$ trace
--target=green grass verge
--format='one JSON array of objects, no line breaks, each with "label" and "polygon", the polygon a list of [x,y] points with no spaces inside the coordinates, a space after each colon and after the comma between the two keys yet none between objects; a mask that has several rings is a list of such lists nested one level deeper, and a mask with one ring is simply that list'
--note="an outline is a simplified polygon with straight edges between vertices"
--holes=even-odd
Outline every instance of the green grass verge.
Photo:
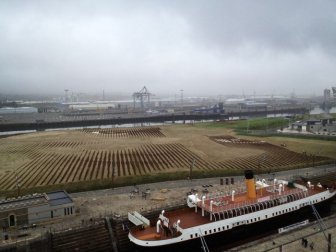
[{"label": "green grass verge", "polygon": [[302,134],[296,133],[298,134],[288,133],[279,133],[272,131],[258,131],[256,130],[247,132],[243,130],[236,130],[235,132],[239,135],[251,136],[268,137],[278,137],[289,138],[304,139],[315,140],[332,141],[336,141],[336,136],[320,135],[312,135]]},{"label": "green grass verge", "polygon": [[289,120],[284,118],[254,118],[256,119],[251,119],[244,121],[240,121],[240,122],[235,128],[235,130],[248,130],[246,131],[253,130],[265,130],[276,129],[288,126]]},{"label": "green grass verge", "polygon": [[255,119],[225,121],[200,123],[196,124],[196,127],[205,128],[219,128],[232,129],[239,135],[251,136],[270,137],[270,136],[291,138],[306,139],[310,139],[330,141],[336,141],[336,136],[318,135],[293,134],[279,133],[275,131],[288,126],[289,120],[285,118],[253,118]]},{"label": "green grass verge", "polygon": [[199,123],[195,124],[196,127],[207,128],[223,128],[232,129],[240,131],[259,130],[265,130],[278,129],[282,127],[287,127],[289,123],[289,120],[285,118],[266,118],[262,117],[264,118],[256,118],[245,120],[233,120],[214,122]]}]

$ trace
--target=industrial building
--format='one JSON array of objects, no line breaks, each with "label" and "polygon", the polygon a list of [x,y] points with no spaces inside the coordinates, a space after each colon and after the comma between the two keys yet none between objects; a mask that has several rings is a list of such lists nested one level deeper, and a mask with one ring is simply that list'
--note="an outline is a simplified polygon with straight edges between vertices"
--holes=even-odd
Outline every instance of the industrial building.
[{"label": "industrial building", "polygon": [[0,200],[0,226],[4,228],[8,227],[12,227],[36,224],[37,223],[47,221],[58,218],[62,218],[66,216],[70,216],[75,214],[74,202],[68,194],[64,191],[56,191],[54,192],[47,193],[28,195],[24,196],[15,198],[11,198],[3,200]]},{"label": "industrial building", "polygon": [[30,113],[37,113],[38,111],[38,109],[34,107],[3,107],[1,108],[0,109],[0,114],[13,114]]},{"label": "industrial building", "polygon": [[291,124],[291,130],[295,130],[299,132],[306,132],[314,134],[323,135],[330,135],[335,136],[336,134],[336,121],[332,119],[322,119],[320,120],[311,120],[295,122]]},{"label": "industrial building", "polygon": [[324,89],[324,94],[323,92],[324,96],[324,102],[329,102],[331,99],[331,90],[329,89]]},{"label": "industrial building", "polygon": [[315,134],[326,135],[336,135],[336,122],[332,119],[323,119],[318,121],[314,120],[308,120],[307,123],[307,131],[308,131]]}]

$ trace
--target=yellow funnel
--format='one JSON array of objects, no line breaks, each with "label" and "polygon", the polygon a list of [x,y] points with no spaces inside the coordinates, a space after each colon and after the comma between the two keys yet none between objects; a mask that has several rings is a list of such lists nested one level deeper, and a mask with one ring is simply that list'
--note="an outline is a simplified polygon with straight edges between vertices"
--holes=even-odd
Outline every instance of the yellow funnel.
[{"label": "yellow funnel", "polygon": [[245,173],[245,178],[247,190],[247,195],[249,199],[256,199],[256,191],[255,182],[252,170],[246,170]]}]

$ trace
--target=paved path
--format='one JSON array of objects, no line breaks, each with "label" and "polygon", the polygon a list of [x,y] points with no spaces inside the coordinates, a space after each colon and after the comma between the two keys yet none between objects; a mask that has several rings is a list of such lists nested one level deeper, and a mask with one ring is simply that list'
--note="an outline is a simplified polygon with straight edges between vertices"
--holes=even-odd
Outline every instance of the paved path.
[{"label": "paved path", "polygon": [[[336,168],[335,165],[324,165],[317,167],[311,167],[291,170],[285,171],[276,172],[268,174],[264,174],[261,176],[265,177],[269,176],[270,179],[273,179],[274,177],[282,179],[292,179],[298,176],[314,176],[321,175],[325,174],[329,172],[336,172]],[[210,178],[187,180],[181,180],[161,182],[146,184],[138,185],[140,191],[147,188],[154,189],[158,190],[164,188],[170,189],[188,187],[193,187],[205,184],[219,184],[221,180],[217,177],[215,178]],[[125,187],[120,187],[112,189],[108,189],[92,191],[73,193],[71,195],[72,198],[87,196],[91,197],[96,196],[102,195],[117,194],[127,193],[131,192],[134,188],[134,186],[127,186]],[[242,181],[243,177],[243,173],[242,176],[231,176],[235,182]]]}]

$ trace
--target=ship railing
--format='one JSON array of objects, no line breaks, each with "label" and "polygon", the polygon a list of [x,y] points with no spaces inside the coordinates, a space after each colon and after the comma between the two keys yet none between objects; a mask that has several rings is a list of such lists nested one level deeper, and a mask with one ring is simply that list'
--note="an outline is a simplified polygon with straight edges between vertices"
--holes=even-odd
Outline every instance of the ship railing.
[{"label": "ship railing", "polygon": [[292,194],[297,194],[301,195],[301,198],[307,197],[308,195],[307,191],[301,190],[303,189],[295,188],[297,189],[293,189],[282,192],[279,196],[279,194],[274,195],[270,195],[270,199],[274,200],[282,198],[285,196],[294,195]]},{"label": "ship railing", "polygon": [[[213,198],[213,203],[216,207],[216,208],[220,207],[224,207],[224,209],[229,209],[234,208],[238,206],[245,206],[258,203],[262,203],[255,200],[247,200],[242,202],[238,202],[236,203],[222,197],[218,197],[220,198]],[[265,200],[264,201],[283,199],[283,197],[288,196],[295,197],[292,195],[296,195],[295,199],[300,199],[308,196],[308,195],[307,191],[304,191],[300,189],[296,188],[297,189],[286,190],[288,191],[281,192],[281,194],[271,195],[267,196]],[[205,210],[211,209],[209,208],[211,207],[207,204],[204,205]],[[200,200],[197,205],[198,205],[198,207],[202,208],[202,203]]]},{"label": "ship railing", "polygon": [[[230,202],[232,200],[228,200],[224,198],[227,197],[227,198],[231,197],[231,193],[227,192],[229,193],[220,193],[222,194],[216,193],[207,195],[203,195],[205,196],[205,201],[213,200],[215,204],[222,205],[226,205],[226,204],[222,202],[225,202],[229,205],[231,205]],[[280,196],[277,191],[276,194],[275,191],[269,191],[274,193],[275,194],[271,195],[267,196],[271,199],[283,198],[281,197],[286,196],[293,194],[297,192],[307,192],[307,195],[304,196],[306,197],[310,195],[314,193],[313,192],[301,189],[302,188],[294,188],[296,189],[292,189],[281,192]],[[198,202],[197,206],[201,207],[202,203],[200,202]],[[240,193],[239,191],[237,192],[236,190],[236,193]]]},{"label": "ship railing", "polygon": [[306,191],[298,190],[292,190],[292,194],[281,195],[283,196],[281,197],[273,197],[273,199],[271,199],[261,202],[252,202],[248,201],[242,202],[243,203],[237,205],[235,204],[232,205],[232,208],[228,209],[217,209],[219,219],[221,215],[221,212],[224,220],[226,215],[228,219],[229,218],[234,217],[266,209],[276,206],[280,205],[300,199],[307,197],[307,193]]},{"label": "ship railing", "polygon": [[[283,192],[283,194],[279,195],[271,195],[267,200],[260,202],[256,200],[248,200],[241,202],[236,202],[225,205],[221,205],[214,207],[211,209],[209,205],[203,205],[204,210],[211,214],[216,213],[223,213],[224,217],[224,212],[228,212],[232,216],[236,216],[257,211],[265,209],[290,202],[301,199],[307,197],[308,193],[300,189],[294,189],[287,191]],[[197,204],[202,207],[201,203]],[[237,213],[239,210],[239,214]]]}]

